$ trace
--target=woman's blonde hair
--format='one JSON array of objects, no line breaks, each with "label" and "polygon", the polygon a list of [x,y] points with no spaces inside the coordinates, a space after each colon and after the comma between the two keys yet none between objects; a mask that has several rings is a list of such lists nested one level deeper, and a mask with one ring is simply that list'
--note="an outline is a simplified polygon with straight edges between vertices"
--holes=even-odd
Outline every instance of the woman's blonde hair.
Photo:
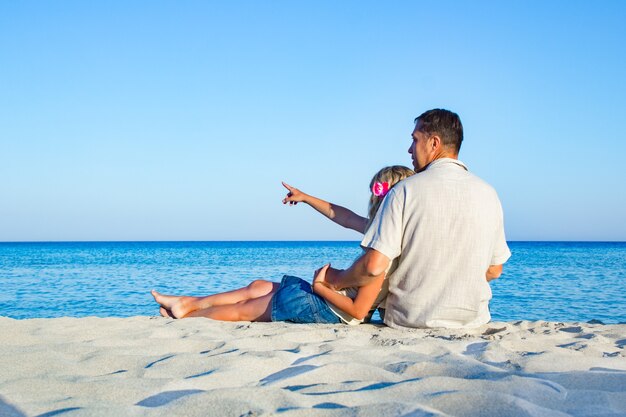
[{"label": "woman's blonde hair", "polygon": [[374,184],[378,182],[382,183],[387,182],[389,191],[396,184],[402,180],[416,173],[413,170],[407,167],[398,165],[385,167],[378,171],[373,177],[369,185],[371,194],[368,207],[368,221],[366,227],[366,231],[371,224],[385,196],[378,196],[373,193]]}]

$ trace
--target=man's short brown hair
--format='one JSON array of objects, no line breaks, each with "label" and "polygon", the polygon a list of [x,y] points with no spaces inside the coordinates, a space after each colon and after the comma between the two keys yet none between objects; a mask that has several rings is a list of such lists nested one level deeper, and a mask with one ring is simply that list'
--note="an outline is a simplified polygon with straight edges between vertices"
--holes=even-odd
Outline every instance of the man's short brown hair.
[{"label": "man's short brown hair", "polygon": [[423,113],[415,119],[415,123],[420,123],[420,132],[430,135],[436,135],[440,137],[444,146],[453,149],[458,155],[463,139],[463,127],[460,118],[456,113],[443,109],[433,109]]}]

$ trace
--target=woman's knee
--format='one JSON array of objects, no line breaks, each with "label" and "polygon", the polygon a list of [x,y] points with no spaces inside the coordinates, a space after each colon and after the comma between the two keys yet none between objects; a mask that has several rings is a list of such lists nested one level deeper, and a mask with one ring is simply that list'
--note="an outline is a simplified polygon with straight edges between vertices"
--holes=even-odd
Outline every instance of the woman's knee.
[{"label": "woman's knee", "polygon": [[273,283],[269,281],[263,280],[253,280],[248,286],[249,290],[254,292],[267,293],[271,291],[273,287]]}]

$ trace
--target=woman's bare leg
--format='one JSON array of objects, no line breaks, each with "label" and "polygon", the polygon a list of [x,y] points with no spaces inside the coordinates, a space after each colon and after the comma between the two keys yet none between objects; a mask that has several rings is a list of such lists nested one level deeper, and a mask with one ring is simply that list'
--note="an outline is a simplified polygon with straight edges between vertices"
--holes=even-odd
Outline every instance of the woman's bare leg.
[{"label": "woman's bare leg", "polygon": [[271,301],[275,291],[266,295],[256,298],[244,300],[233,304],[219,305],[212,306],[205,309],[201,309],[193,311],[184,317],[204,317],[224,321],[248,321],[267,322],[271,321]]},{"label": "woman's bare leg", "polygon": [[261,297],[276,291],[280,287],[278,283],[262,280],[255,280],[245,287],[232,291],[201,297],[179,296],[164,295],[152,290],[152,294],[156,302],[160,304],[162,308],[170,311],[174,317],[179,318],[185,317],[194,311],[205,309],[215,306],[234,304],[238,302]]}]

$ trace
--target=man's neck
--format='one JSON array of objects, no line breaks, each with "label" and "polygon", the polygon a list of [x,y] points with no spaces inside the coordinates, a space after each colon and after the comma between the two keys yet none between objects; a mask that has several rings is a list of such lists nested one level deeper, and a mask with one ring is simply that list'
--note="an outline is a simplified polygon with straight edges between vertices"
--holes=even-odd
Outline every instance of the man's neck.
[{"label": "man's neck", "polygon": [[458,153],[448,152],[443,151],[438,153],[437,153],[429,163],[420,170],[416,172],[421,172],[427,169],[434,162],[438,160],[447,158],[450,159],[458,160]]},{"label": "man's neck", "polygon": [[441,151],[439,152],[433,156],[433,159],[423,168],[425,169],[431,164],[435,161],[437,160],[446,158],[458,160],[458,154],[450,152],[445,151]]},{"label": "man's neck", "polygon": [[431,162],[438,159],[447,158],[454,159],[458,159],[458,153],[453,152],[445,149],[442,149],[441,151],[437,153]]}]

